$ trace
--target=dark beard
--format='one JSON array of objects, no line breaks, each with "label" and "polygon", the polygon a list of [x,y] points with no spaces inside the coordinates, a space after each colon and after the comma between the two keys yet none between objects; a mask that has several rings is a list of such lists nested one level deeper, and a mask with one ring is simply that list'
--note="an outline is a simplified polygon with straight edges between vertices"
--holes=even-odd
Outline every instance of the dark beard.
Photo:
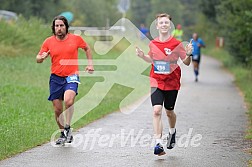
[{"label": "dark beard", "polygon": [[66,36],[67,35],[61,32],[61,35],[57,35],[56,33],[56,35],[58,39],[63,40]]},{"label": "dark beard", "polygon": [[62,35],[57,35],[58,38],[62,40],[63,39],[66,37],[66,34],[60,34]]}]

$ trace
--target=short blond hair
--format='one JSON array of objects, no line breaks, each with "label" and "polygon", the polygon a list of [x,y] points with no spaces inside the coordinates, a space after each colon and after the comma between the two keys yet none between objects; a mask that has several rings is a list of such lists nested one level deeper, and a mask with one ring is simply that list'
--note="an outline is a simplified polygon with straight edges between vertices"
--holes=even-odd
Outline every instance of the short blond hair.
[{"label": "short blond hair", "polygon": [[169,14],[165,13],[160,13],[156,15],[156,20],[159,18],[166,17],[170,20],[172,20],[171,16]]}]

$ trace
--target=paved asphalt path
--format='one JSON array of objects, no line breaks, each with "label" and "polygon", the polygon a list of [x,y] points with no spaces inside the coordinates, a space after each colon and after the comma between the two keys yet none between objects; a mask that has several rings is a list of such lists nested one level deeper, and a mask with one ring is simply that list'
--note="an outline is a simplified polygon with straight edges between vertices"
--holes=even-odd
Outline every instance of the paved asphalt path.
[{"label": "paved asphalt path", "polygon": [[[77,167],[94,166],[120,166],[125,167],[138,166],[149,167],[162,166],[167,167],[202,166],[217,167],[222,166],[239,167],[246,166],[248,161],[252,156],[245,152],[247,148],[251,147],[251,142],[243,140],[244,134],[247,124],[246,111],[243,100],[238,90],[233,83],[233,78],[229,73],[222,69],[221,64],[217,61],[208,57],[203,57],[201,66],[199,82],[195,84],[192,67],[183,67],[183,72],[182,87],[177,102],[175,110],[177,114],[177,144],[175,148],[171,150],[166,150],[166,155],[158,157],[153,155],[152,138],[152,114],[150,100],[148,99],[138,107],[136,111],[127,115],[120,112],[116,112],[92,123],[74,133],[75,137],[75,142],[71,145],[67,145],[64,147],[54,147],[49,143],[43,145],[32,149],[0,162],[0,167],[68,167],[73,166]],[[168,133],[168,125],[165,114],[163,112],[164,129],[164,133]]]}]

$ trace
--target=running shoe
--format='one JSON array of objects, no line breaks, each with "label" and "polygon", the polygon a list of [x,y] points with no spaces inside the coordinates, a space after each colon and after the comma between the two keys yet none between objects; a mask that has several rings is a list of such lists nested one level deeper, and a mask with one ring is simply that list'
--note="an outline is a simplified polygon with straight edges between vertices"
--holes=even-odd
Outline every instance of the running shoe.
[{"label": "running shoe", "polygon": [[170,134],[170,132],[167,137],[167,149],[171,149],[175,147],[176,139],[175,140],[176,134],[176,129],[174,134]]},{"label": "running shoe", "polygon": [[72,131],[70,127],[70,126],[66,127],[64,129],[64,134],[66,137],[66,141],[67,143],[71,143],[73,140]]},{"label": "running shoe", "polygon": [[66,137],[63,132],[62,132],[59,138],[57,139],[55,143],[56,145],[60,145],[64,144],[65,140],[66,142]]},{"label": "running shoe", "polygon": [[154,150],[154,154],[160,156],[166,154],[163,147],[159,142],[155,147]]}]

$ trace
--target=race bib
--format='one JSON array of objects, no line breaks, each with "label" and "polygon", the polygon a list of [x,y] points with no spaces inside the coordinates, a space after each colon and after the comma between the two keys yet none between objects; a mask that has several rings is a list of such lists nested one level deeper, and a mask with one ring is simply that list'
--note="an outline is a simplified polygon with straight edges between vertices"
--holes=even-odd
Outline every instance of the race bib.
[{"label": "race bib", "polygon": [[159,74],[169,74],[170,72],[170,63],[165,61],[154,61],[154,73]]},{"label": "race bib", "polygon": [[192,58],[194,60],[198,60],[199,59],[199,55],[193,55]]},{"label": "race bib", "polygon": [[67,83],[76,83],[80,84],[79,76],[75,74],[67,77],[66,76]]}]

